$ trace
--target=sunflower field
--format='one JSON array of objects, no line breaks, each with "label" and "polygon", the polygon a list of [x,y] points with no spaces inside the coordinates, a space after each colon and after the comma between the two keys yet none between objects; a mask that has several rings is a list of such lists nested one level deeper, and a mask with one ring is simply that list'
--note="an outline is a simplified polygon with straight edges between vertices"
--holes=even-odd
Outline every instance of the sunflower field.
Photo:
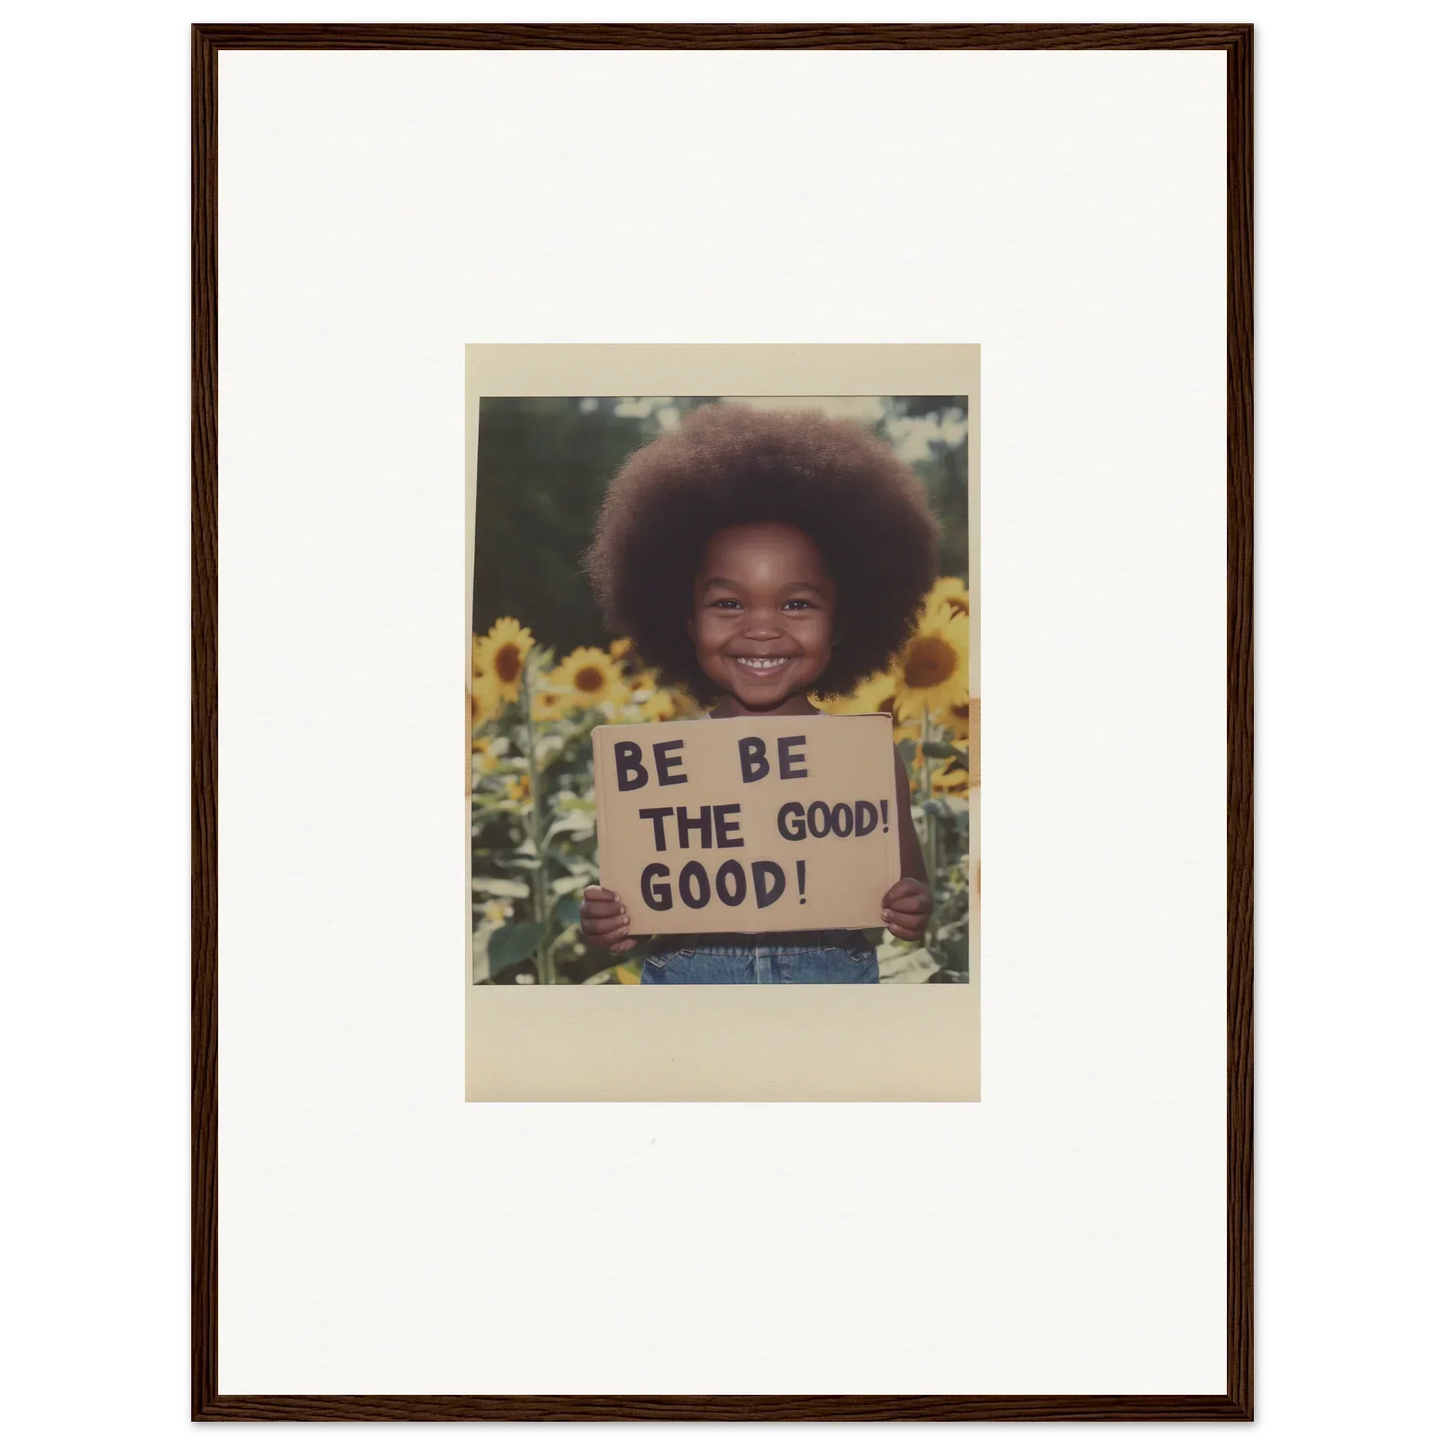
[{"label": "sunflower field", "polygon": [[[593,948],[581,937],[581,892],[599,880],[590,730],[603,722],[660,722],[704,715],[687,693],[663,686],[634,654],[627,638],[575,649],[559,658],[514,617],[499,617],[485,635],[473,635],[469,709],[474,983],[638,983],[641,962]],[[939,579],[919,615],[912,635],[887,671],[865,680],[848,696],[813,699],[823,711],[840,714],[889,713],[910,780],[914,816],[935,896],[928,934],[920,943],[905,943],[877,930],[882,982],[967,982],[968,974],[970,728],[968,591],[959,577]]]}]

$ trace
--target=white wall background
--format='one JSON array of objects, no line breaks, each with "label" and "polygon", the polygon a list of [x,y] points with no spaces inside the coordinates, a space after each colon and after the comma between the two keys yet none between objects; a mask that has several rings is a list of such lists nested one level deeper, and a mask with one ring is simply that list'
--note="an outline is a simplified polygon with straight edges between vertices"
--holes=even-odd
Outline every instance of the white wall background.
[{"label": "white wall background", "polygon": [[[220,1385],[221,1393],[832,1392],[1181,1394],[1224,1392],[1225,894],[1225,66],[1222,54],[481,52],[222,54],[220,98]],[[467,341],[967,341],[982,344],[980,693],[988,713],[988,781],[982,795],[983,1106],[462,1106],[456,1037],[466,892],[455,854],[466,814],[455,784],[457,620],[464,617],[461,365]],[[957,186],[939,189],[937,156],[958,157]]]}]

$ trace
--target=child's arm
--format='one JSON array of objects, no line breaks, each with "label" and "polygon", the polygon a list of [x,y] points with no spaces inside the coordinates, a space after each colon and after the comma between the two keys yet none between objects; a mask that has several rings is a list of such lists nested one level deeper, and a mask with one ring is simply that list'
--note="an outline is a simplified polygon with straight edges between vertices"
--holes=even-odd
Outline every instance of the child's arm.
[{"label": "child's arm", "polygon": [[911,942],[923,938],[932,908],[932,901],[922,849],[914,826],[908,775],[901,756],[895,751],[896,809],[900,833],[901,879],[890,888],[882,900],[882,921],[895,936]]}]

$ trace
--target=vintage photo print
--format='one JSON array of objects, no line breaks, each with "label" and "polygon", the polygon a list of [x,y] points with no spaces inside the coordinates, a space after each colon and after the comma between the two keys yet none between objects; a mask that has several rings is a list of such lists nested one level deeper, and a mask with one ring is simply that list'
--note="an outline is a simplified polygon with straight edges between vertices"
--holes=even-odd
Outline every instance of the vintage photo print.
[{"label": "vintage photo print", "polygon": [[[960,982],[968,976],[968,758],[967,397],[765,398],[480,398],[471,689],[474,983]],[[875,717],[888,726],[826,722]]]},{"label": "vintage photo print", "polygon": [[967,989],[976,977],[977,599],[972,577],[970,438],[978,398],[970,392],[534,393],[468,395],[471,600],[467,718],[470,892],[468,991],[684,986],[704,997],[720,986],[793,986],[874,993],[929,983]]}]

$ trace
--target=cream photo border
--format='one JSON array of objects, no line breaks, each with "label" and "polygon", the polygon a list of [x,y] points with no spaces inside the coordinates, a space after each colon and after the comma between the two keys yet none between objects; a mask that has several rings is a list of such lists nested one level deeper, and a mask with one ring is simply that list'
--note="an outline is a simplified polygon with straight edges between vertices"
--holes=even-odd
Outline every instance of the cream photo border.
[{"label": "cream photo border", "polygon": [[[470,910],[467,919],[463,982],[466,1004],[466,1097],[468,1101],[976,1101],[980,1099],[979,789],[970,788],[970,962],[968,983],[948,986],[652,989],[484,987],[472,983]],[[479,398],[487,396],[620,396],[703,395],[788,398],[909,395],[968,396],[970,698],[979,695],[979,346],[966,344],[880,345],[501,345],[466,347],[466,468],[467,610],[463,666],[470,677]],[[970,773],[978,778],[978,706],[971,711]]]}]

